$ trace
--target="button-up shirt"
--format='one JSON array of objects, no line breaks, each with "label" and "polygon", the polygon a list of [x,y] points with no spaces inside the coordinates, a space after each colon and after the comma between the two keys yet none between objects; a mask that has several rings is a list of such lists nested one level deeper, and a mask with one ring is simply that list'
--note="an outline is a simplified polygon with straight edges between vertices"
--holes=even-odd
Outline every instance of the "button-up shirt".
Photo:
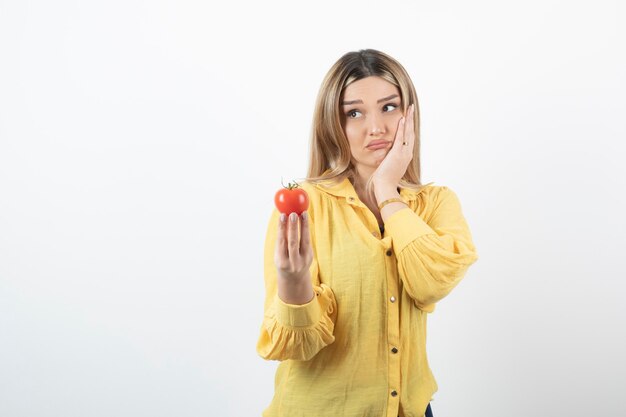
[{"label": "button-up shirt", "polygon": [[265,288],[264,315],[256,349],[261,358],[280,361],[275,378],[275,395],[263,413],[263,417],[398,417],[421,417],[438,386],[429,366],[426,351],[427,314],[433,312],[437,303],[454,289],[478,256],[457,196],[449,187],[427,184],[418,191],[401,188],[400,195],[408,205],[387,218],[382,236],[376,217],[359,198],[351,182],[346,178],[337,185],[302,183],[309,196],[309,220],[314,259],[310,269],[314,293],[313,300],[301,305],[286,303],[277,296],[277,273],[274,256],[280,213],[274,208],[267,229],[264,252],[264,272]]}]

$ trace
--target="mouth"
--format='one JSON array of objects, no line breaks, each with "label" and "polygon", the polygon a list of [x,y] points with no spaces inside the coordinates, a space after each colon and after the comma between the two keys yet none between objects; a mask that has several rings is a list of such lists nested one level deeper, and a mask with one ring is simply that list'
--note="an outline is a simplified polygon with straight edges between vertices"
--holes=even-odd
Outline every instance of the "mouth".
[{"label": "mouth", "polygon": [[367,145],[367,149],[369,149],[373,150],[385,148],[389,145],[390,141],[382,140],[376,140],[371,142]]}]

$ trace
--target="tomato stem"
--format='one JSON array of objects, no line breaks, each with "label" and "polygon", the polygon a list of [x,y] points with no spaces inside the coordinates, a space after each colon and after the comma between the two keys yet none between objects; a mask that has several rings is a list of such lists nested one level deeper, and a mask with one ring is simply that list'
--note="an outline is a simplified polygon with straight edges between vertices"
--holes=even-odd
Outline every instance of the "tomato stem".
[{"label": "tomato stem", "polygon": [[283,187],[284,188],[291,190],[299,187],[299,185],[294,179],[292,184],[290,181],[287,186],[284,185],[282,175],[281,177],[281,184]]}]

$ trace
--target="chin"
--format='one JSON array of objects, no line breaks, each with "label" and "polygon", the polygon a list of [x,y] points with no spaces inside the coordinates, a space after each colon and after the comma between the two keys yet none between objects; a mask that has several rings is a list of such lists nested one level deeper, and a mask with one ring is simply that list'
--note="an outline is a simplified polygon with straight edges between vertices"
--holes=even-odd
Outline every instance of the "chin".
[{"label": "chin", "polygon": [[375,158],[374,161],[374,162],[376,166],[380,165],[380,164],[385,158],[386,157],[388,152],[385,152],[384,154],[380,156]]}]

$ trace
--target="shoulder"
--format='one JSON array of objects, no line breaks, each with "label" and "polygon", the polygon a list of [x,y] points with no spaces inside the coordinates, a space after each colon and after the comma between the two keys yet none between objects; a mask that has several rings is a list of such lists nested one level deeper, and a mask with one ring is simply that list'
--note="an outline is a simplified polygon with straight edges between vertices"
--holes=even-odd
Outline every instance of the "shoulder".
[{"label": "shoulder", "polygon": [[300,183],[299,182],[299,187],[305,190],[309,194],[316,192],[315,190],[317,189],[316,185],[308,181],[304,181]]},{"label": "shoulder", "polygon": [[422,191],[426,195],[434,199],[438,199],[445,198],[451,195],[457,194],[452,190],[452,188],[446,185],[430,185],[433,183],[429,183],[424,186]]},{"label": "shoulder", "polygon": [[426,209],[433,215],[441,215],[457,217],[462,211],[462,206],[456,191],[449,186],[439,186],[432,190],[432,195],[429,200],[429,207]]},{"label": "shoulder", "polygon": [[458,198],[456,193],[450,186],[444,185],[439,185],[437,186],[431,186],[429,191],[427,189],[427,194],[429,198],[430,203],[434,205],[435,207],[452,202],[458,202]]},{"label": "shoulder", "polygon": [[458,198],[457,194],[451,187],[447,186],[439,186],[437,190],[436,191],[436,197],[438,201],[451,200],[458,200]]},{"label": "shoulder", "polygon": [[423,204],[430,205],[435,201],[445,187],[446,186],[432,185],[435,183],[431,182],[430,183],[424,184],[420,187],[416,189],[403,187],[401,188],[400,193],[403,198],[408,201],[418,200],[423,206]]},{"label": "shoulder", "polygon": [[433,183],[429,183],[416,190],[404,188],[401,191],[401,196],[407,200],[410,208],[414,211],[425,216],[427,218],[436,213],[451,208],[455,208],[459,206],[457,195],[449,186],[443,185],[433,185]]},{"label": "shoulder", "polygon": [[322,191],[314,184],[310,182],[306,181],[305,182],[299,183],[299,187],[304,190],[307,194],[310,200],[314,199],[314,200],[319,198]]}]

